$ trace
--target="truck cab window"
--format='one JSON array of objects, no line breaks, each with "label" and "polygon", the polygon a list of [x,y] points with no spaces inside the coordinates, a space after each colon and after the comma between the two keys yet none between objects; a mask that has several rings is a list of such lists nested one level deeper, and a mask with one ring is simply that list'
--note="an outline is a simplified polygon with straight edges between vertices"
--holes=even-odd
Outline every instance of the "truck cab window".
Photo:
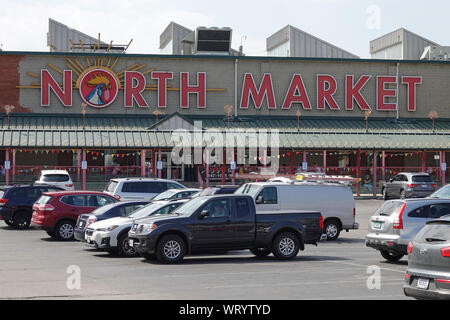
[{"label": "truck cab window", "polygon": [[224,200],[220,199],[222,200],[214,200],[205,205],[205,207],[201,210],[203,211],[208,210],[209,214],[206,218],[226,217],[230,216],[230,211],[229,202],[228,200]]},{"label": "truck cab window", "polygon": [[277,204],[277,188],[275,187],[266,187],[259,193],[258,197],[263,197],[263,204]]}]

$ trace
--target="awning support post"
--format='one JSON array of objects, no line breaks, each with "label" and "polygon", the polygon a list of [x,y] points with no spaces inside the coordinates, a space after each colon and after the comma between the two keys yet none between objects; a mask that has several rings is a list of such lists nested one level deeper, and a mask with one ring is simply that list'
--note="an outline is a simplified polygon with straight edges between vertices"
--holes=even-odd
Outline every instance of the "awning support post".
[{"label": "awning support post", "polygon": [[374,150],[373,155],[373,196],[376,196],[377,186],[377,151]]},{"label": "awning support post", "polygon": [[360,180],[361,176],[360,168],[361,156],[361,150],[359,150],[357,151],[356,162],[356,179],[357,177],[356,192],[357,196],[360,196],[360,188],[361,184]]},{"label": "awning support post", "polygon": [[[9,173],[10,169],[4,168],[5,170],[5,184],[8,185],[9,185]],[[10,159],[9,156],[10,149],[8,147],[5,151],[5,162],[9,162]]]},{"label": "awning support post", "polygon": [[146,150],[142,149],[140,155],[140,159],[141,173],[141,177],[145,177],[146,175],[146,167],[145,163],[146,157]]},{"label": "awning support post", "polygon": [[[82,168],[82,190],[86,190],[86,174],[87,168]],[[82,162],[86,162],[86,149],[82,149]]]}]

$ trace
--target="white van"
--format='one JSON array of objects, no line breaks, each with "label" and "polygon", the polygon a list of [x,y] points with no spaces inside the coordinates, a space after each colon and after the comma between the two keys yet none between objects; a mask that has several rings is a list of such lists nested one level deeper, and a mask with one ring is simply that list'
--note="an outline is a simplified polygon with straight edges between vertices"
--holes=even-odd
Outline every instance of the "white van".
[{"label": "white van", "polygon": [[327,240],[336,240],[342,230],[358,229],[360,224],[355,221],[355,203],[352,191],[349,187],[341,184],[333,183],[299,182],[293,182],[289,183],[281,182],[263,182],[259,183],[247,183],[240,187],[235,193],[246,194],[252,196],[255,201],[257,214],[284,212],[294,211],[295,212],[306,210],[321,211],[324,221],[324,231],[327,235]]}]

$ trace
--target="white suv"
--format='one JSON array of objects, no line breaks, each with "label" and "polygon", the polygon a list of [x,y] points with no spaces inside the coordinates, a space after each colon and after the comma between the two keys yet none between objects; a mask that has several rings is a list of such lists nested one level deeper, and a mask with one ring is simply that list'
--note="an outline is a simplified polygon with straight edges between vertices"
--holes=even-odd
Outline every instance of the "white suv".
[{"label": "white suv", "polygon": [[42,170],[39,179],[35,183],[35,185],[47,185],[56,186],[70,191],[74,190],[74,184],[69,174],[66,170]]},{"label": "white suv", "polygon": [[120,200],[138,200],[149,201],[156,195],[169,189],[184,189],[186,187],[179,183],[174,181],[161,179],[149,178],[119,178],[117,179],[111,179],[105,188],[104,192]]}]

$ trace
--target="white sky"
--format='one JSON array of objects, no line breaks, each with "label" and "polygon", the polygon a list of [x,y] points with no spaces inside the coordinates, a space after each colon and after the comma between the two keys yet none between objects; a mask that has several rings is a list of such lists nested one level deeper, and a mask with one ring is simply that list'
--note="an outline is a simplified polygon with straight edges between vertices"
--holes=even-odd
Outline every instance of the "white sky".
[{"label": "white sky", "polygon": [[101,33],[101,40],[107,43],[125,44],[134,39],[127,53],[159,54],[159,36],[171,21],[175,22],[191,29],[201,26],[231,27],[233,31],[233,48],[238,49],[245,34],[246,39],[243,43],[245,55],[266,55],[266,38],[289,24],[307,32],[363,58],[369,58],[369,41],[394,30],[403,27],[441,45],[450,45],[447,30],[450,1],[437,0],[432,3],[416,0],[289,0],[224,0],[220,1],[206,0],[158,0],[111,0],[107,1],[79,0],[75,1],[55,0],[0,0],[0,44],[5,51],[49,51],[46,42],[46,34],[48,30],[48,17],[96,38]]}]

